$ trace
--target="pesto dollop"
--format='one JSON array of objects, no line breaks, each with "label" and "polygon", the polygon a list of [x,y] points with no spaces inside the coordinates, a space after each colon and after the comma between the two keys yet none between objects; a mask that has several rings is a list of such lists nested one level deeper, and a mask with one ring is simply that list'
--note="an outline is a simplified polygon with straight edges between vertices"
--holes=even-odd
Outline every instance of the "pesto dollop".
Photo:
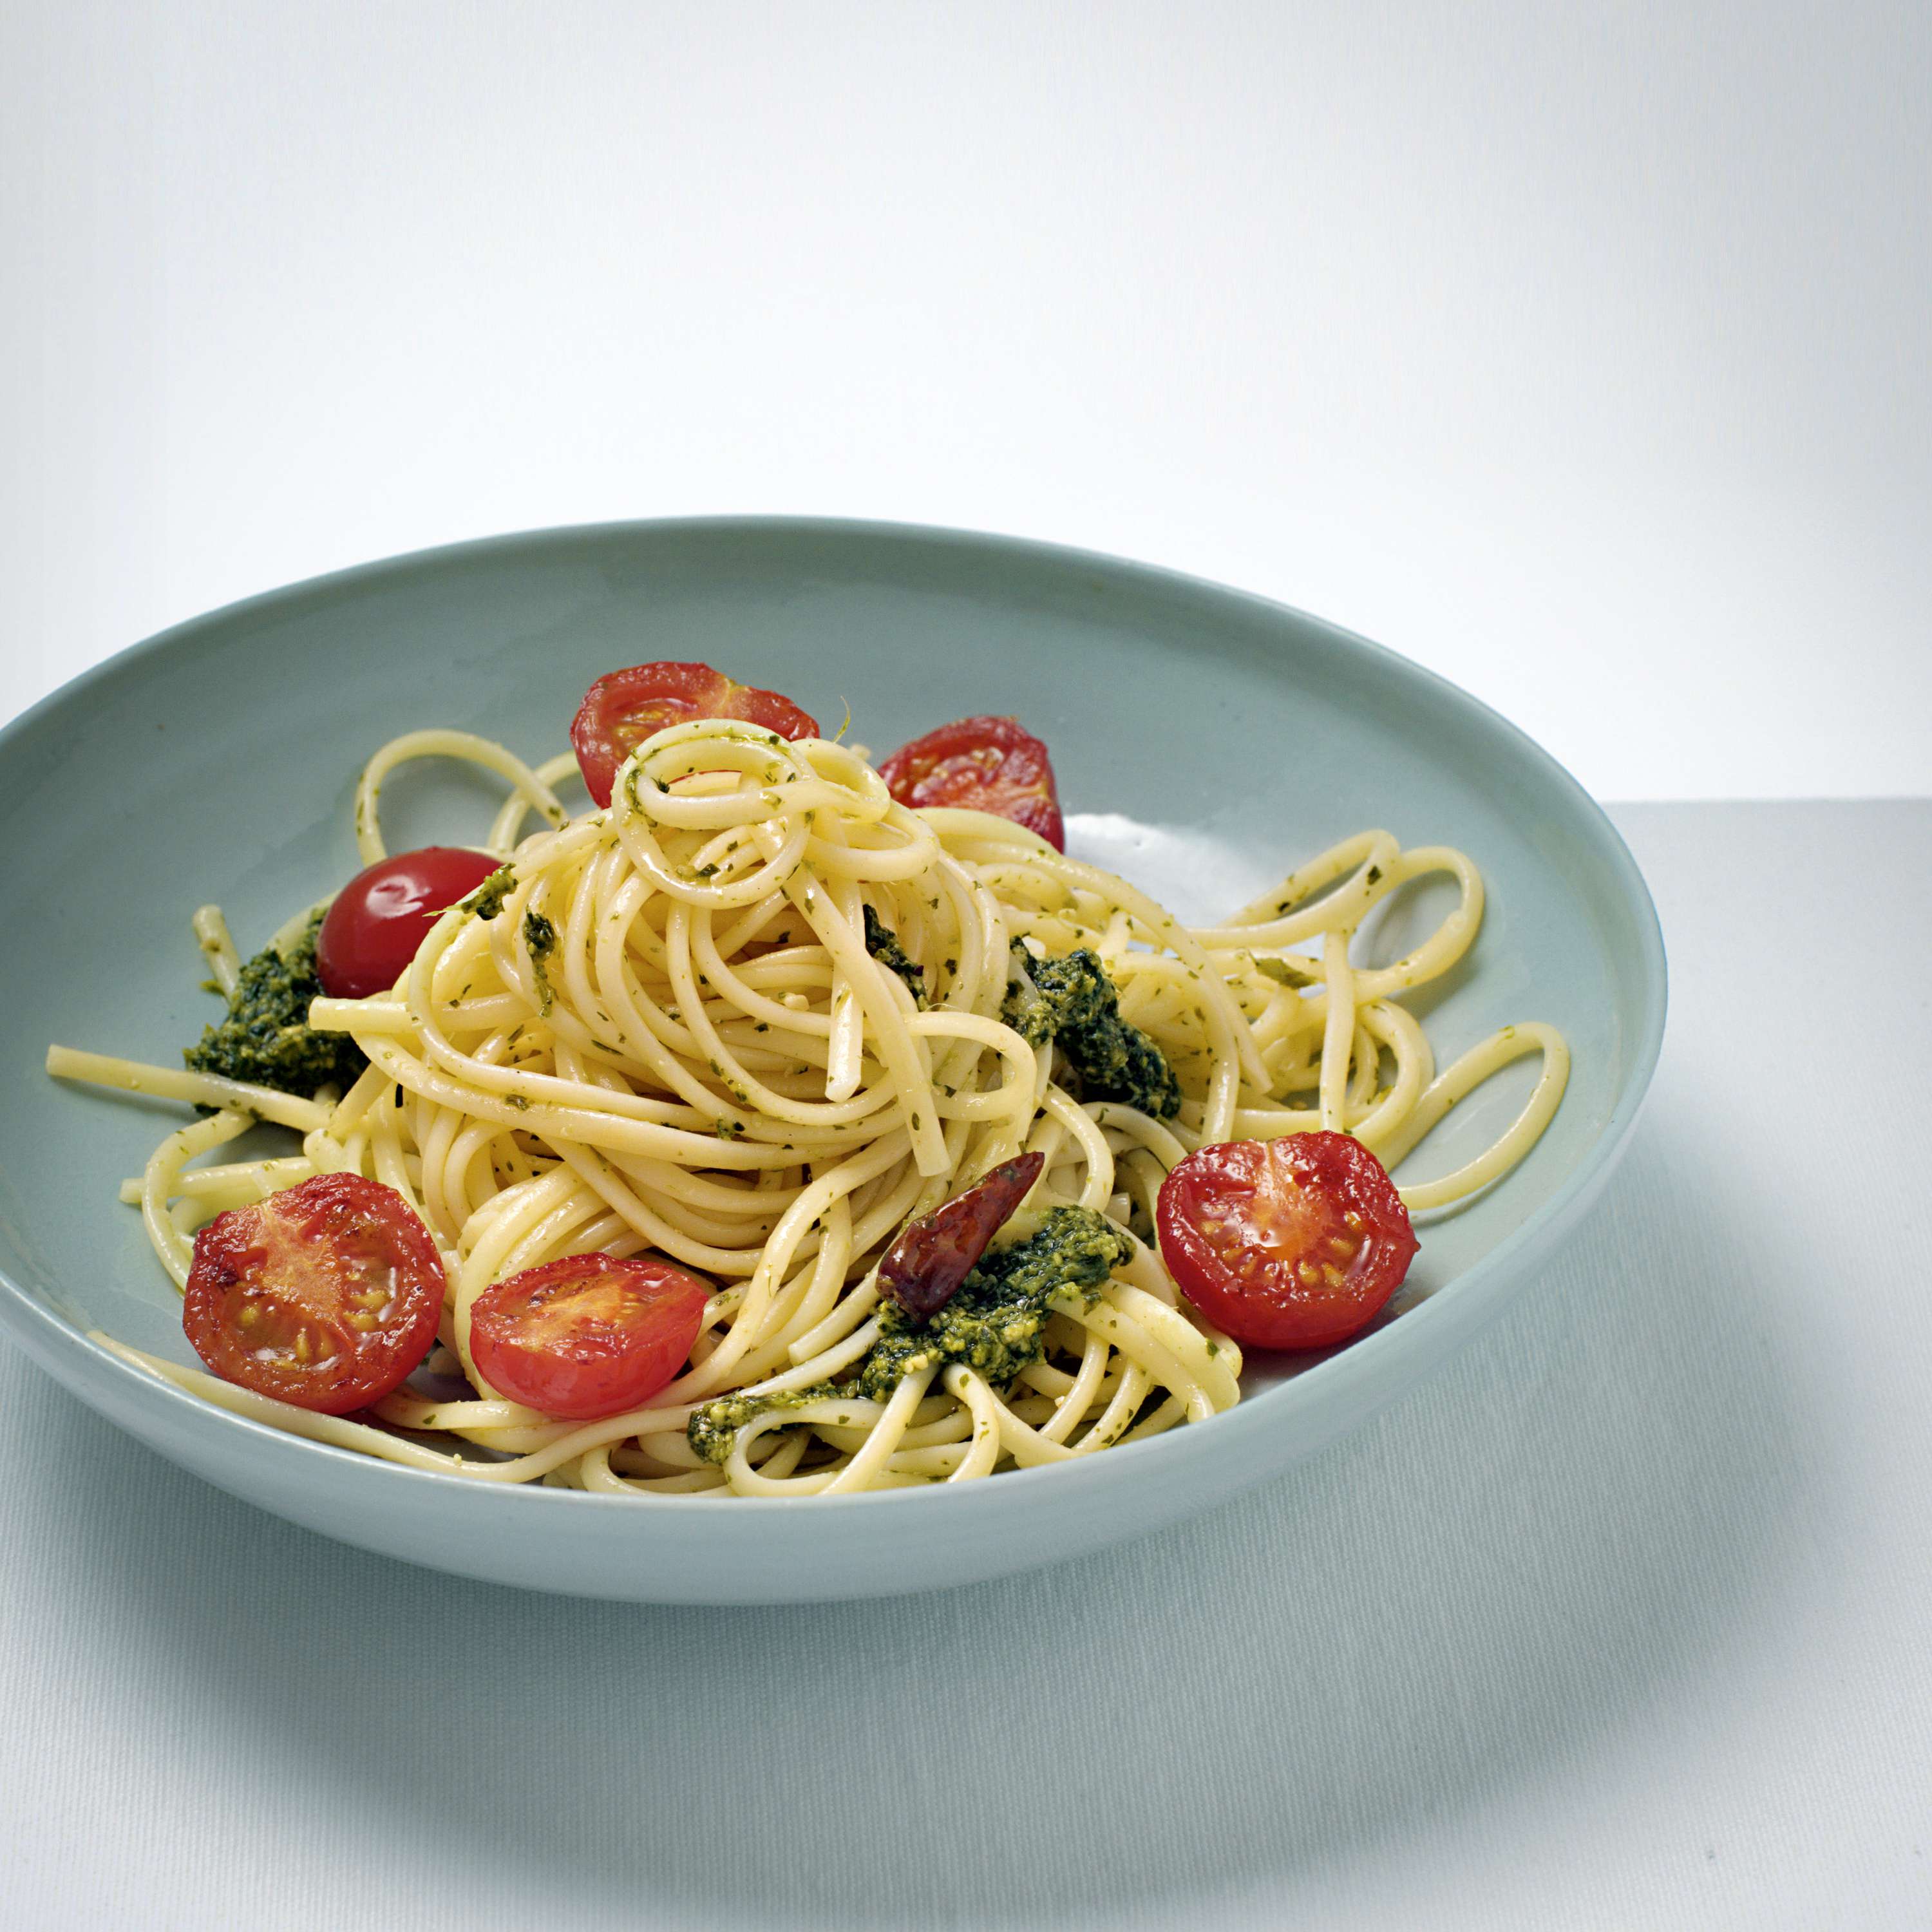
[{"label": "pesto dollop", "polygon": [[347,1034],[314,1031],[306,1023],[310,1002],[322,992],[315,962],[316,940],[324,914],[318,910],[285,955],[269,946],[242,965],[224,1020],[204,1030],[200,1042],[183,1052],[189,1069],[308,1096],[332,1083],[345,1090],[368,1066],[367,1059]]},{"label": "pesto dollop", "polygon": [[997,1384],[1007,1383],[1043,1353],[1042,1333],[1054,1301],[1075,1294],[1089,1303],[1096,1298],[1113,1270],[1132,1259],[1135,1244],[1105,1217],[1084,1208],[1060,1207],[1051,1210],[1027,1238],[983,1256],[946,1304],[930,1321],[922,1322],[888,1300],[880,1304],[880,1337],[847,1387],[822,1383],[790,1390],[723,1396],[698,1406],[688,1420],[686,1436],[694,1453],[714,1466],[727,1462],[740,1430],[769,1414],[844,1396],[885,1402],[906,1374],[956,1360],[972,1367]]},{"label": "pesto dollop", "polygon": [[1178,1114],[1183,1099],[1179,1082],[1158,1044],[1120,1016],[1118,992],[1095,952],[1082,947],[1061,958],[1036,959],[1017,942],[1012,948],[1013,970],[1000,1017],[1034,1046],[1051,1040],[1077,1074],[1084,1098],[1118,1101],[1160,1119]]},{"label": "pesto dollop", "polygon": [[838,1396],[842,1392],[827,1382],[800,1388],[756,1394],[734,1394],[717,1398],[695,1408],[686,1424],[687,1441],[693,1451],[706,1462],[721,1466],[729,1460],[739,1430],[766,1414],[795,1408],[811,1402]]},{"label": "pesto dollop", "polygon": [[1042,1356],[1043,1331],[1054,1300],[1076,1293],[1089,1303],[1097,1298],[1113,1269],[1132,1260],[1133,1241],[1102,1215],[1082,1207],[1058,1207],[1049,1210],[1036,1230],[1024,1239],[984,1255],[949,1300],[929,1320],[922,1321],[890,1300],[880,1303],[880,1337],[859,1369],[857,1391],[875,1400],[886,1400],[905,1374],[958,1360],[1002,1385]]}]

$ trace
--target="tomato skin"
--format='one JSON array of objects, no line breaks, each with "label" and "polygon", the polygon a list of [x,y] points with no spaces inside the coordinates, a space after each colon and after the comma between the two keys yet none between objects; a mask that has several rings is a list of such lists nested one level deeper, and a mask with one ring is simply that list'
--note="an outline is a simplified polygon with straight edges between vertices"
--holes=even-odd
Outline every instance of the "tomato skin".
[{"label": "tomato skin", "polygon": [[566,1420],[595,1420],[640,1406],[676,1376],[696,1340],[711,1289],[700,1279],[659,1259],[593,1252],[547,1262],[490,1285],[478,1296],[472,1311],[470,1346],[478,1370],[503,1396]]},{"label": "tomato skin", "polygon": [[198,1232],[182,1310],[184,1333],[212,1372],[235,1384],[313,1412],[339,1415],[366,1406],[395,1390],[424,1357],[435,1339],[446,1288],[444,1266],[428,1228],[400,1193],[353,1172],[321,1174],[253,1204],[220,1214]]},{"label": "tomato skin", "polygon": [[1349,1136],[1324,1131],[1204,1147],[1174,1166],[1159,1192],[1156,1219],[1161,1254],[1180,1291],[1210,1322],[1246,1346],[1304,1350],[1332,1346],[1358,1334],[1383,1308],[1404,1277],[1418,1246],[1408,1214],[1392,1182],[1374,1155]]},{"label": "tomato skin", "polygon": [[891,794],[899,802],[914,808],[936,806],[978,810],[1004,817],[1034,832],[1059,850],[1064,851],[1064,827],[1047,747],[1011,716],[976,716],[943,725],[900,748],[878,767]]},{"label": "tomato skin", "polygon": [[879,1268],[880,1291],[912,1313],[928,1318],[946,1303],[980,1258],[995,1233],[1015,1212],[1044,1167],[1044,1154],[1035,1150],[995,1166],[976,1184],[904,1228]]},{"label": "tomato skin", "polygon": [[501,860],[468,848],[429,847],[380,860],[353,878],[332,901],[316,938],[316,970],[326,992],[335,998],[362,998],[388,991],[406,970],[440,914],[466,896],[500,867]]},{"label": "tomato skin", "polygon": [[762,726],[791,741],[820,736],[818,722],[779,693],[740,684],[706,664],[665,660],[610,672],[591,685],[572,724],[570,735],[586,788],[599,808],[610,806],[616,772],[635,745],[660,730],[695,718],[736,719]]}]

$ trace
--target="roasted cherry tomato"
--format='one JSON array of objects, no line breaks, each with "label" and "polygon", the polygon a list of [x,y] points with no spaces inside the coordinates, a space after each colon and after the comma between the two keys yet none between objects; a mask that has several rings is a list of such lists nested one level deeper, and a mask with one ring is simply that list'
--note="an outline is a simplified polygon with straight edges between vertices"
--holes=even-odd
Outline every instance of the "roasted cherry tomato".
[{"label": "roasted cherry tomato", "polygon": [[792,741],[820,735],[818,722],[780,694],[742,685],[701,662],[662,662],[634,666],[607,674],[591,685],[571,726],[571,736],[586,788],[600,808],[609,806],[617,770],[637,744],[664,728],[694,718],[737,719],[762,726]]},{"label": "roasted cherry tomato", "polygon": [[913,1314],[928,1318],[950,1299],[984,1252],[994,1233],[1012,1215],[1043,1168],[1045,1156],[1037,1151],[1020,1156],[992,1169],[980,1181],[904,1228],[880,1266],[880,1289]]},{"label": "roasted cherry tomato", "polygon": [[690,1355],[710,1291],[704,1282],[663,1261],[593,1252],[549,1262],[493,1284],[481,1293],[472,1308],[470,1346],[479,1372],[504,1396],[562,1419],[594,1420],[640,1406],[674,1378]]},{"label": "roasted cherry tomato", "polygon": [[356,1173],[321,1174],[253,1205],[224,1212],[199,1232],[185,1292],[182,1324],[189,1342],[214,1372],[237,1385],[304,1408],[338,1415],[368,1406],[394,1390],[424,1357],[435,1337],[446,1287],[444,1268],[428,1228],[399,1192]]},{"label": "roasted cherry tomato", "polygon": [[980,716],[945,724],[900,748],[878,767],[893,797],[910,807],[942,806],[976,810],[1002,816],[1030,829],[1064,852],[1065,832],[1046,746],[1010,717]]},{"label": "roasted cherry tomato", "polygon": [[1244,1345],[1270,1348],[1313,1348],[1337,1343],[1358,1333],[1382,1309],[1403,1278],[1418,1247],[1408,1214],[1385,1170],[1368,1150],[1347,1135],[1324,1131],[1203,1147],[1171,1171],[1158,1195],[1156,1220],[1161,1255],[1184,1294],[1213,1323]]},{"label": "roasted cherry tomato", "polygon": [[336,896],[325,916],[316,941],[316,970],[326,992],[336,998],[359,998],[388,991],[404,972],[440,914],[464,898],[500,866],[500,860],[470,849],[431,847],[384,858],[356,875]]}]

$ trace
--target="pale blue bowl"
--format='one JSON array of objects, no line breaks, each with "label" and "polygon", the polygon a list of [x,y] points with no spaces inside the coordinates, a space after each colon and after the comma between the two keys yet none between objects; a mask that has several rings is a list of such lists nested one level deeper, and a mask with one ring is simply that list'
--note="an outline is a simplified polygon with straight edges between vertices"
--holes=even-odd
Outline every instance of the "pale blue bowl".
[{"label": "pale blue bowl", "polygon": [[[379,563],[254,598],[162,634],[76,680],[0,733],[0,845],[8,853],[12,907],[0,941],[10,1105],[0,1118],[0,1316],[20,1345],[79,1396],[162,1454],[240,1497],[342,1540],[458,1573],[538,1588],[638,1600],[748,1602],[866,1595],[964,1582],[1084,1552],[1202,1510],[1311,1454],[1414,1384],[1526,1286],[1603,1184],[1635,1120],[1663,1035],[1666,968],[1654,910],[1634,861],[1602,813],[1554,760],[1481,704],[1401,658],[1289,608],[1172,573],[1084,553],[974,534],[831,521],[748,519],[613,525],[496,538]],[[1575,1070],[1557,1120],[1520,1170],[1464,1213],[1430,1226],[1399,1317],[1324,1360],[1257,1365],[1243,1405],[1214,1421],[1076,1462],[959,1486],[818,1502],[640,1500],[491,1486],[399,1468],[261,1428],[157,1382],[85,1339],[90,1328],[187,1360],[175,1297],[116,1190],[181,1112],[56,1084],[40,1066],[50,1040],[169,1063],[212,1014],[187,919],[204,900],[221,903],[244,950],[356,868],[350,796],[367,753],[400,730],[444,723],[499,736],[532,759],[558,749],[582,688],[609,668],[652,658],[700,658],[788,694],[878,751],[968,712],[1017,712],[1052,746],[1076,850],[1118,865],[1191,917],[1227,908],[1334,838],[1369,824],[1468,851],[1488,881],[1488,917],[1470,961],[1426,1006],[1440,1061],[1497,1023],[1540,1018],[1568,1034]],[[385,794],[393,845],[471,833],[495,801],[484,784],[415,767]],[[1424,1150],[1445,1167],[1522,1093],[1519,1069]]]}]

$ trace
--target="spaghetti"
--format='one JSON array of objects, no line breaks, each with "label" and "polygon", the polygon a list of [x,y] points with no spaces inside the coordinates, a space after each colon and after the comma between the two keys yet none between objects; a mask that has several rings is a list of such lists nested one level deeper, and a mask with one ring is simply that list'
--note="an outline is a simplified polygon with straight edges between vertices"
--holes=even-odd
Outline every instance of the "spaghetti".
[{"label": "spaghetti", "polygon": [[[483,890],[441,916],[394,988],[364,1000],[315,999],[309,1026],[351,1036],[369,1064],[346,1091],[312,1100],[214,1077],[52,1048],[49,1071],[213,1108],[167,1138],[124,1189],[177,1286],[188,1279],[194,1231],[216,1215],[325,1173],[360,1174],[398,1191],[434,1234],[449,1280],[437,1345],[421,1375],[356,1419],[314,1414],[110,1341],[128,1360],[232,1412],[418,1469],[626,1496],[801,1496],[955,1481],[1082,1456],[1210,1417],[1240,1400],[1240,1350],[1178,1294],[1152,1232],[1163,1179],[1196,1148],[1318,1130],[1348,1135],[1394,1168],[1457,1101],[1511,1060],[1539,1054],[1540,1073],[1522,1110],[1491,1147],[1450,1174],[1400,1189],[1410,1210],[1445,1208],[1504,1175],[1534,1144],[1562,1100],[1569,1058],[1562,1035],[1541,1023],[1503,1028],[1441,1071],[1403,994],[1444,975],[1468,952],[1483,917],[1483,883],[1466,856],[1370,830],[1334,846],[1217,926],[1189,928],[1139,890],[1006,819],[970,810],[908,808],[854,748],[729,721],[698,718],[650,736],[621,766],[610,806],[571,817],[556,796],[570,754],[532,769],[498,745],[456,731],[412,733],[377,752],[356,793],[356,838],[365,862],[383,857],[379,798],[385,775],[410,758],[454,756],[497,772],[511,791],[484,844],[506,862]],[[962,1360],[923,1361],[872,1395],[860,1370],[891,1324],[878,1262],[897,1231],[1019,1154],[1032,1152],[1043,1168],[1009,1236],[1022,1239],[1057,1208],[1084,1209],[1120,1232],[1118,1253],[1094,1288],[1053,1298],[1032,1356],[1004,1381]],[[596,1252],[664,1256],[712,1285],[688,1364],[644,1407],[583,1423],[502,1399],[476,1368],[471,1311],[492,1282],[562,1256]],[[1085,948],[1105,967],[1123,1019],[1157,1046],[1180,1085],[1172,1117],[1082,1092],[1053,1050],[1010,1024],[1015,974]],[[1380,902],[1430,874],[1454,880],[1457,906],[1414,951],[1382,968],[1351,962],[1351,940]],[[301,1133],[298,1155],[196,1166],[260,1118]],[[218,912],[203,908],[194,928],[218,983],[231,991],[238,962]],[[880,927],[891,934],[902,971],[868,944]]]}]

